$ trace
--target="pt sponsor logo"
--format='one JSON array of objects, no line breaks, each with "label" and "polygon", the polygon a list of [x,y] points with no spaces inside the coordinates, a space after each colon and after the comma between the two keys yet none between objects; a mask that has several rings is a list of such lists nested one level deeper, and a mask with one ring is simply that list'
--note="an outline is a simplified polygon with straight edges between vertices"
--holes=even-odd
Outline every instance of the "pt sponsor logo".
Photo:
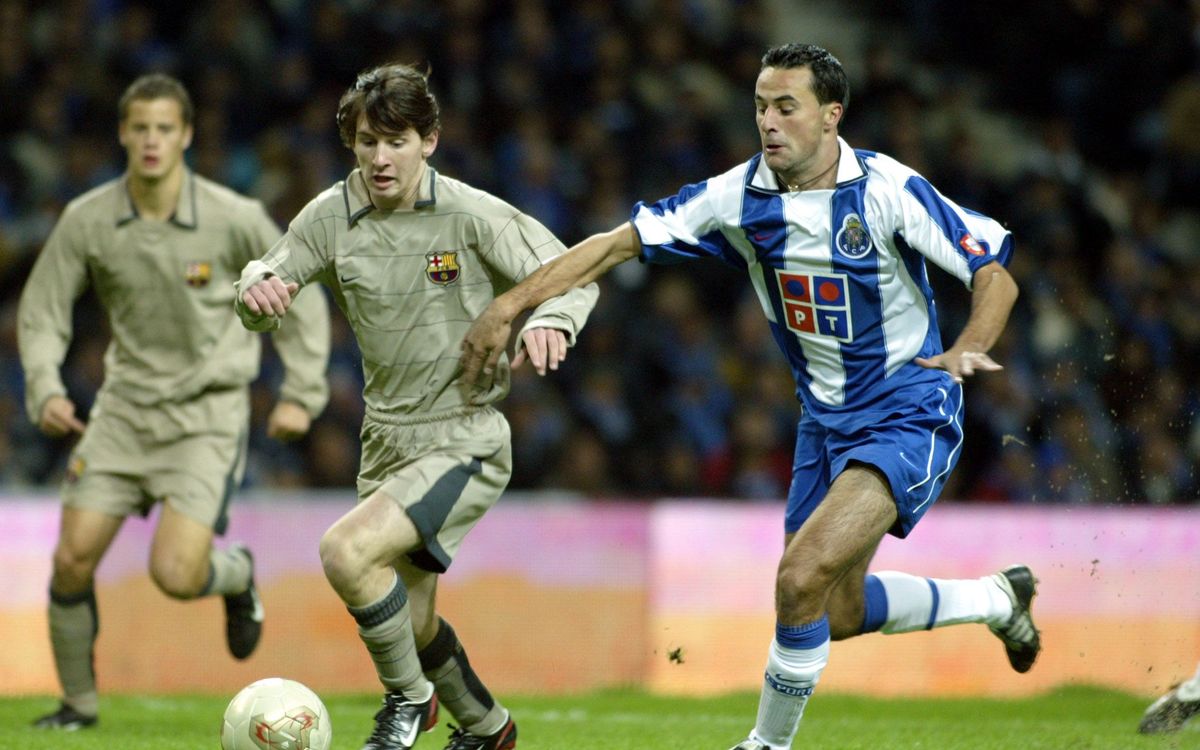
[{"label": "pt sponsor logo", "polygon": [[776,273],[785,315],[785,324],[789,330],[806,337],[817,336],[829,337],[845,342],[853,341],[853,327],[848,294],[849,286],[848,277],[843,274],[801,274],[777,270]]}]

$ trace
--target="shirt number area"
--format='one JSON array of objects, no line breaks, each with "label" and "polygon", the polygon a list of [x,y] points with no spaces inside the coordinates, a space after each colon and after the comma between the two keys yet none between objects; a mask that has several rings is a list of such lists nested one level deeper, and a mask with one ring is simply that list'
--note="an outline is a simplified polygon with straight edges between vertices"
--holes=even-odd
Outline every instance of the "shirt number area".
[{"label": "shirt number area", "polygon": [[785,316],[785,326],[798,335],[830,337],[846,343],[853,340],[853,328],[848,293],[848,277],[843,274],[799,274],[775,270]]}]

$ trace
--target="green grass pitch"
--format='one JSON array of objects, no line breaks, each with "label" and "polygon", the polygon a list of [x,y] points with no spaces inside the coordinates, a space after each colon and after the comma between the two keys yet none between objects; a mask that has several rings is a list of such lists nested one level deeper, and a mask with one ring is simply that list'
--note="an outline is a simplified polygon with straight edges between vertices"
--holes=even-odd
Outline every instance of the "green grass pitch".
[{"label": "green grass pitch", "polygon": [[[1200,727],[1187,727],[1175,736],[1147,737],[1136,734],[1136,725],[1148,700],[1108,690],[1076,687],[1022,700],[948,699],[883,700],[818,693],[811,702],[794,748],[837,750],[1200,750]],[[632,690],[559,697],[505,697],[521,729],[518,750],[726,750],[744,737],[753,720],[758,696],[746,693],[704,700],[651,696]],[[0,699],[0,750],[218,750],[220,719],[229,697],[201,696],[106,696],[102,698],[102,719],[99,728],[75,733],[44,732],[29,728],[30,719],[57,706],[50,698]],[[358,750],[369,732],[378,697],[330,695],[325,697],[334,725],[333,750]],[[446,742],[446,713],[437,727],[417,744],[416,750],[441,750]]]}]

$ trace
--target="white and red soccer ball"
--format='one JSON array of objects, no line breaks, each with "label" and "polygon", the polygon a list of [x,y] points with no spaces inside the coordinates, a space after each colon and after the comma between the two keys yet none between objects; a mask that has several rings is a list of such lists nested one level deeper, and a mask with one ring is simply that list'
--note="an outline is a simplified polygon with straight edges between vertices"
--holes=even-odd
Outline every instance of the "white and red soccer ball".
[{"label": "white and red soccer ball", "polygon": [[221,736],[221,750],[329,750],[332,738],[332,728],[328,711],[318,696],[303,684],[289,679],[273,677],[256,681],[242,689],[231,701],[224,714]]}]

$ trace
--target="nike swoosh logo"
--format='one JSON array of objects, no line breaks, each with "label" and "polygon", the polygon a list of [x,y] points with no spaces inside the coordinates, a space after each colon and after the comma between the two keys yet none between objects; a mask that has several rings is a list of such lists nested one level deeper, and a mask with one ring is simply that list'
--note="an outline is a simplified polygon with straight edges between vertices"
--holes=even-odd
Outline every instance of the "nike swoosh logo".
[{"label": "nike swoosh logo", "polygon": [[800,684],[804,681],[801,680],[787,677],[779,673],[775,673],[773,676],[777,681],[790,684]]},{"label": "nike swoosh logo", "polygon": [[776,236],[777,232],[758,232],[753,235],[753,240],[761,242],[771,239]]},{"label": "nike swoosh logo", "polygon": [[341,284],[347,284],[357,280],[362,277],[360,275],[348,276],[350,277],[344,276],[340,277]]}]

